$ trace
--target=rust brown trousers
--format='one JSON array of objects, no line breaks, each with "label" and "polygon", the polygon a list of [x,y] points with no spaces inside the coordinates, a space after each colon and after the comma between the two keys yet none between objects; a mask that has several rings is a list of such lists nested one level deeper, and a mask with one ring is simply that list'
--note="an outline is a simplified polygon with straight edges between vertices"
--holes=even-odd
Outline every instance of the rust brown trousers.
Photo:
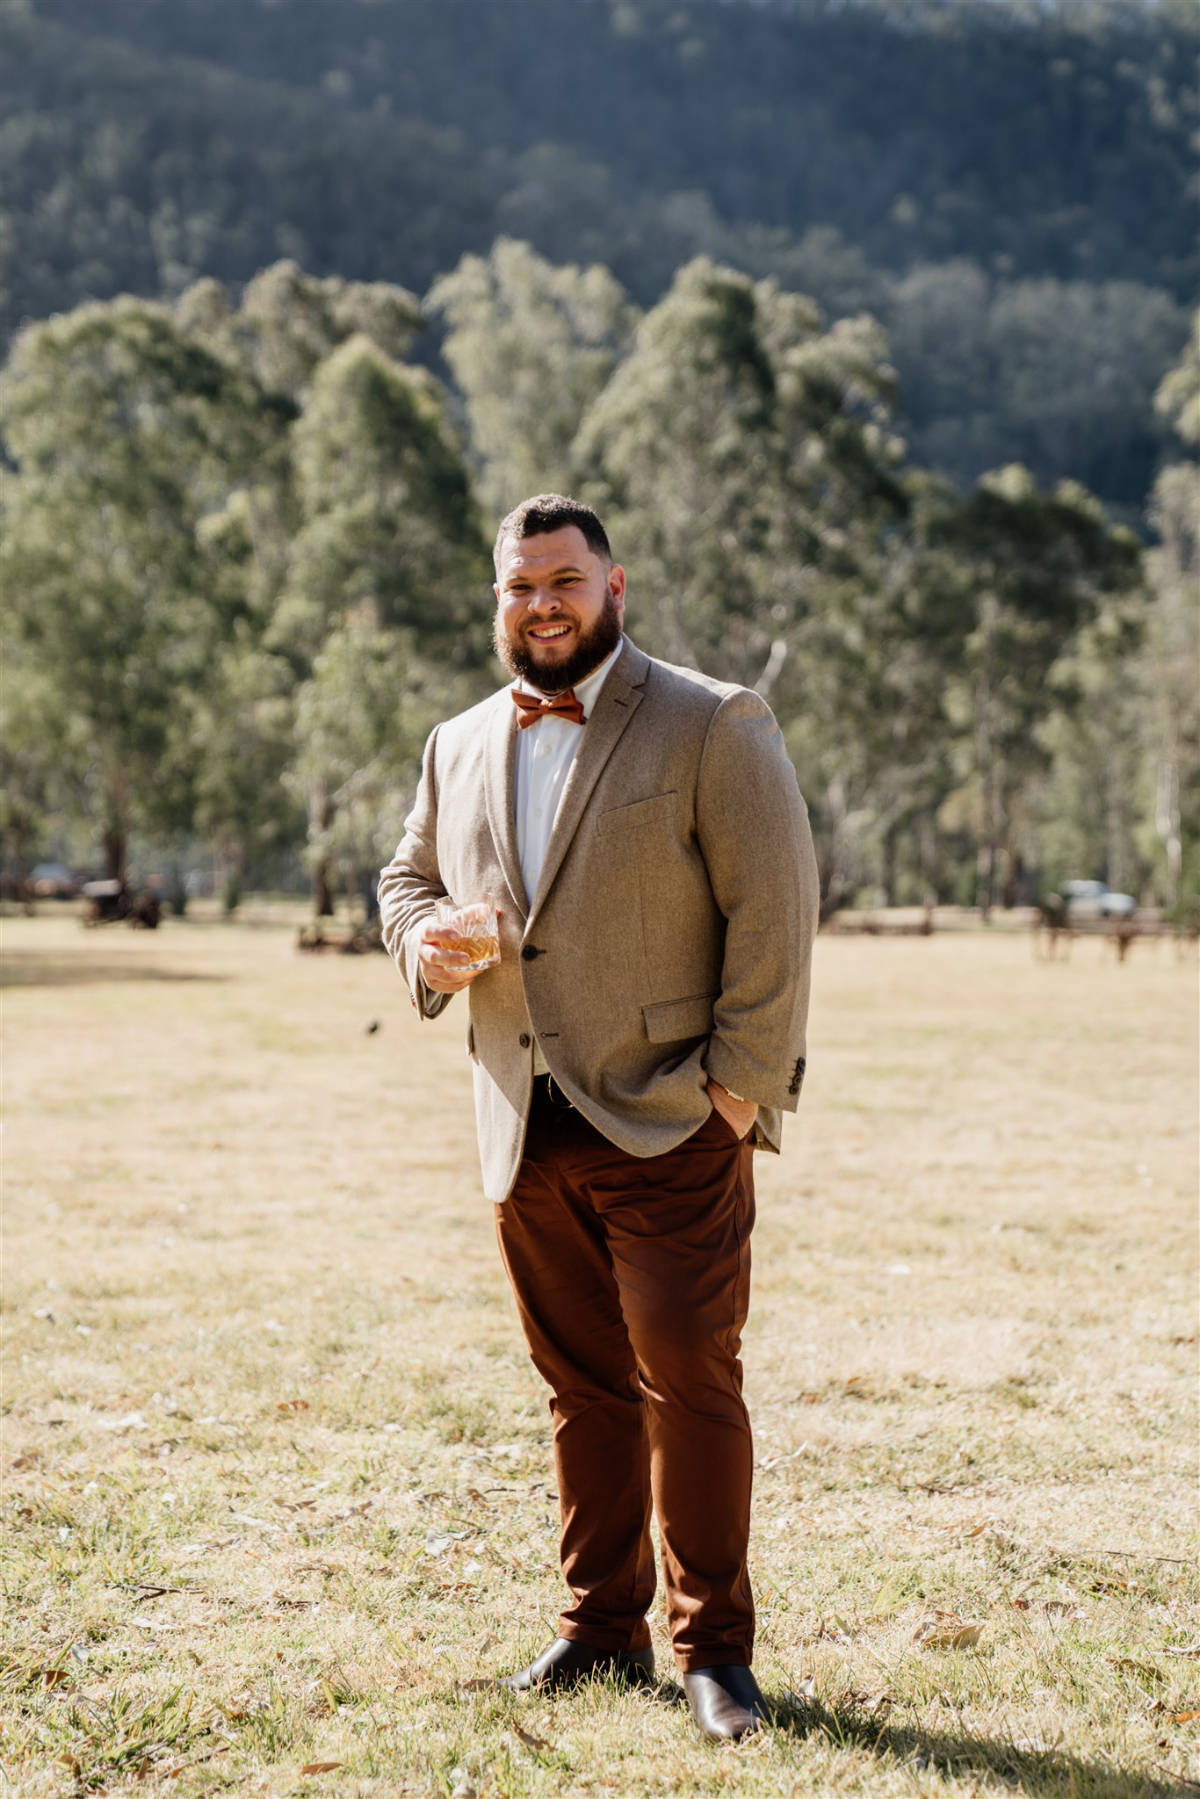
[{"label": "rust brown trousers", "polygon": [[495,1207],[498,1236],[533,1362],[550,1387],[562,1527],[560,1560],[573,1600],[559,1621],[559,1634],[608,1650],[641,1649],[651,1642],[645,1617],[655,1590],[650,1507],[658,1518],[672,1647],[682,1670],[751,1661],[755,1616],[746,1563],[752,1480],[752,1439],[741,1390],[740,1339],[748,1308],[754,1201],[751,1149],[716,1110],[689,1139],[664,1154],[640,1159],[612,1145],[575,1109],[557,1107],[538,1080],[522,1164],[509,1199]]}]

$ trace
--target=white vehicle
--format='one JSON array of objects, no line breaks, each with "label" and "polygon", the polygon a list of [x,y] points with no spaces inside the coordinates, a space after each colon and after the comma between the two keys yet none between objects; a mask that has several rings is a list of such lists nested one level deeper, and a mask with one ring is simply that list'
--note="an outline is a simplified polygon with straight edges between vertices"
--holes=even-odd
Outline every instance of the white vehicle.
[{"label": "white vehicle", "polygon": [[1130,916],[1137,910],[1137,902],[1132,896],[1111,890],[1099,880],[1072,880],[1063,884],[1062,894],[1067,906],[1069,919],[1076,920],[1090,918],[1121,918]]}]

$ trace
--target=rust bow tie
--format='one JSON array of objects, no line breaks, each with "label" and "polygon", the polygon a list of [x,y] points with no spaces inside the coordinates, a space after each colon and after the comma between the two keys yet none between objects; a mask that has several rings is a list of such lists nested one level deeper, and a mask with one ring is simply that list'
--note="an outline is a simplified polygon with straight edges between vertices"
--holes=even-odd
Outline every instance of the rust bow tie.
[{"label": "rust bow tie", "polygon": [[542,697],[520,691],[515,688],[511,690],[513,701],[518,711],[517,722],[518,728],[523,729],[536,723],[540,719],[553,716],[567,719],[582,727],[586,718],[583,705],[571,688],[554,696]]}]

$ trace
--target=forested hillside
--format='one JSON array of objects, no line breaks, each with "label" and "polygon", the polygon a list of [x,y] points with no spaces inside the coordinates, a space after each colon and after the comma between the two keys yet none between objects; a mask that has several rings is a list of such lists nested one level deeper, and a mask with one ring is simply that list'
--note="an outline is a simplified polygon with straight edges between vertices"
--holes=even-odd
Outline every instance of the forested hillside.
[{"label": "forested hillside", "polygon": [[602,261],[643,305],[656,300],[681,264],[700,252],[815,297],[832,317],[869,308],[885,323],[902,386],[904,426],[915,457],[967,483],[987,467],[1021,459],[1044,481],[1074,475],[1131,516],[1141,507],[1162,447],[1150,395],[1185,341],[1187,301],[1199,283],[1194,172],[1196,13],[1180,2],[1151,10],[1088,8],[1032,22],[1002,6],[942,5],[777,8],[678,0],[330,0],[7,0],[0,22],[0,329],[120,290],[171,297],[205,273],[237,285],[282,254],[319,273],[395,281],[417,291],[501,234],[525,239],[556,261]]}]

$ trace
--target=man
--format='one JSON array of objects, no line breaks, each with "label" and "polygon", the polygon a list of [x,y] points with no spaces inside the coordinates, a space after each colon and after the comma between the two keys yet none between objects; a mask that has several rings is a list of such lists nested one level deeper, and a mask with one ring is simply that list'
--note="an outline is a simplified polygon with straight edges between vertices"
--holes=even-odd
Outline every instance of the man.
[{"label": "man", "polygon": [[[508,1686],[558,1689],[599,1673],[645,1682],[654,1672],[646,1615],[656,1583],[649,1530],[652,1504],[658,1519],[673,1649],[695,1720],[714,1739],[743,1737],[767,1716],[750,1667],[755,1619],[746,1565],[753,1452],[737,1354],[748,1303],[753,1146],[778,1149],[782,1109],[795,1110],[804,1070],[809,967],[818,884],[806,813],[773,716],[758,695],[648,658],[622,635],[625,576],[592,509],[556,494],[525,501],[501,523],[497,538],[495,647],[514,684],[433,731],[405,835],[379,886],[384,935],[425,1018],[469,988],[468,1036],[484,1182],[532,1359],[551,1388],[564,1576],[573,1596],[554,1642]],[[488,900],[498,911],[501,963],[480,973],[433,910],[444,894],[457,904]]]}]

